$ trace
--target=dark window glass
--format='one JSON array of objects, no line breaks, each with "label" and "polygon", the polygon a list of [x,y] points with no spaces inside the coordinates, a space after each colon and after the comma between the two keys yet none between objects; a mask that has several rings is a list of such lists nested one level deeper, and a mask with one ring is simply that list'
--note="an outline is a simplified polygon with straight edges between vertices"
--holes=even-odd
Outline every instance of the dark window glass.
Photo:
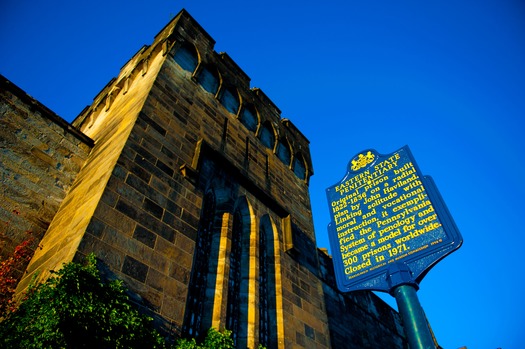
[{"label": "dark window glass", "polygon": [[259,232],[259,344],[266,347],[271,348],[277,347],[277,327],[275,293],[275,269],[273,229],[269,218],[266,214],[261,220]]},{"label": "dark window glass", "polygon": [[224,89],[221,94],[220,99],[219,99],[221,103],[229,112],[233,114],[237,114],[240,104],[238,96],[234,90],[228,89]]},{"label": "dark window glass", "polygon": [[184,45],[178,49],[175,54],[174,59],[182,69],[187,70],[185,71],[193,72],[197,66],[198,62],[198,58],[197,53],[194,47],[189,45]]},{"label": "dark window glass", "polygon": [[290,149],[286,140],[283,140],[278,143],[277,147],[276,152],[277,157],[286,165],[290,165],[291,161],[291,153]]},{"label": "dark window glass", "polygon": [[230,256],[230,267],[228,279],[228,291],[226,319],[226,328],[232,331],[232,336],[235,346],[237,345],[240,328],[240,309],[241,277],[242,237],[243,228],[242,215],[237,211],[234,216],[232,235],[232,242]]},{"label": "dark window glass", "polygon": [[194,256],[194,261],[186,307],[185,317],[183,331],[188,335],[192,337],[198,337],[202,332],[208,330],[201,328],[204,312],[204,307],[206,300],[207,281],[209,273],[209,267],[212,239],[213,220],[215,212],[214,197],[210,192],[205,198],[198,232]]},{"label": "dark window glass", "polygon": [[270,125],[266,124],[262,126],[261,131],[259,137],[261,141],[267,148],[272,149],[273,149],[275,142],[275,136],[273,130],[273,129]]},{"label": "dark window glass", "polygon": [[259,251],[259,264],[260,268],[259,273],[260,277],[259,282],[259,337],[260,345],[264,346],[268,345],[270,333],[269,302],[269,279],[269,265],[268,267],[269,259],[267,245],[268,242],[264,226],[261,226],[260,232]]},{"label": "dark window glass", "polygon": [[302,180],[306,179],[306,167],[304,161],[300,155],[296,155],[294,159],[293,166],[293,170],[296,176]]},{"label": "dark window glass", "polygon": [[248,107],[244,108],[241,114],[240,119],[241,123],[249,130],[253,132],[257,130],[258,121],[255,110],[254,111],[252,107]]},{"label": "dark window glass", "polygon": [[198,83],[207,91],[215,95],[217,91],[219,86],[219,77],[217,73],[208,68],[204,67],[200,72],[197,79]]}]

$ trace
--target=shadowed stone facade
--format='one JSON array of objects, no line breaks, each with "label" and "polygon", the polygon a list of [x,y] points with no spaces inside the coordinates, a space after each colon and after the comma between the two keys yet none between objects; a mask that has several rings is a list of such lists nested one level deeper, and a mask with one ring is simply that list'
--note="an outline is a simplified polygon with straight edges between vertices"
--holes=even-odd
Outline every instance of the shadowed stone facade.
[{"label": "shadowed stone facade", "polygon": [[[399,315],[372,293],[360,292],[344,296],[335,287],[331,258],[316,247],[308,185],[313,170],[308,141],[261,90],[250,88],[250,79],[227,54],[213,51],[214,41],[187,12],[182,11],[156,36],[153,43],[140,50],[70,126],[3,78],[1,106],[2,134],[14,134],[2,149],[3,191],[9,199],[1,204],[4,221],[12,211],[32,207],[27,222],[45,222],[38,225],[42,239],[18,287],[18,291],[24,290],[35,273],[44,278],[64,263],[95,251],[107,276],[123,279],[143,309],[154,317],[159,329],[175,335],[199,336],[210,327],[232,329],[237,348],[256,348],[259,343],[272,348],[406,348]],[[38,182],[42,198],[54,198],[53,209],[45,210],[37,205],[40,199],[23,190],[13,191],[21,177],[25,183]],[[21,223],[11,242],[19,241],[27,227]],[[16,164],[25,162],[39,163],[24,170]],[[40,139],[40,143],[25,141],[31,137]],[[35,123],[48,125],[34,128]]]},{"label": "shadowed stone facade", "polygon": [[74,128],[61,118],[0,75],[0,172],[1,180],[0,223],[0,256],[4,257],[13,251],[16,245],[28,238],[28,232],[37,239],[41,239],[48,228],[60,205],[70,190],[76,176],[85,162],[93,144],[92,140]]}]

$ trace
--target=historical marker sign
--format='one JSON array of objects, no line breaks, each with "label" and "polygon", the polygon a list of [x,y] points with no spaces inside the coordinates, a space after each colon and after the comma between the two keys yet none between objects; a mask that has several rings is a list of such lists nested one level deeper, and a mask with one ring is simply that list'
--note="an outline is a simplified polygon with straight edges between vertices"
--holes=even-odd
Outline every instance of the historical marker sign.
[{"label": "historical marker sign", "polygon": [[364,151],[350,161],[346,175],[340,182],[326,190],[331,216],[331,222],[328,227],[338,288],[344,292],[365,289],[387,291],[400,284],[407,283],[419,283],[429,269],[444,257],[460,247],[462,239],[431,178],[421,175],[409,149],[406,145],[392,154],[382,155],[373,150]]}]

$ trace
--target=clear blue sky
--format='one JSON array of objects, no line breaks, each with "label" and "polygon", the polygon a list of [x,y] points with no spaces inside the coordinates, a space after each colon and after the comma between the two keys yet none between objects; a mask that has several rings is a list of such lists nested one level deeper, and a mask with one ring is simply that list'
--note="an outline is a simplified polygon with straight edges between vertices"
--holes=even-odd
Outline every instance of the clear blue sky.
[{"label": "clear blue sky", "polygon": [[[382,153],[389,153],[408,143],[422,172],[433,177],[464,238],[464,246],[437,265],[423,280],[418,295],[440,344],[447,349],[466,346],[470,349],[525,349],[525,276],[524,250],[525,244],[525,155],[525,2],[516,0],[368,1],[213,1],[33,1],[3,0],[0,4],[0,72],[69,122],[79,113],[142,45],[151,43],[155,34],[182,8],[186,8],[217,42],[216,52],[226,51],[252,79],[252,86],[261,88],[310,140],[315,172],[310,188],[318,246],[328,247],[326,228],[329,218],[325,189],[341,179],[351,158],[363,149],[373,148]],[[393,305],[390,295],[382,295]]]}]

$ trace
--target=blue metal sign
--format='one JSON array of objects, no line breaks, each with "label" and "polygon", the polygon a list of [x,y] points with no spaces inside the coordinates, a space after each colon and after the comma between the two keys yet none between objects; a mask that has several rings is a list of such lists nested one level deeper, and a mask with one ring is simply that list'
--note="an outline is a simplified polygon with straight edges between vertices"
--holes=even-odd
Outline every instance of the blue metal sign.
[{"label": "blue metal sign", "polygon": [[373,150],[367,150],[359,154],[350,161],[346,174],[340,182],[326,189],[331,217],[328,230],[338,288],[343,292],[367,289],[390,292],[394,287],[404,284],[418,284],[431,267],[447,255],[459,248],[462,243],[462,238],[441,197],[431,177],[421,175],[407,145],[392,154],[382,155]]}]

